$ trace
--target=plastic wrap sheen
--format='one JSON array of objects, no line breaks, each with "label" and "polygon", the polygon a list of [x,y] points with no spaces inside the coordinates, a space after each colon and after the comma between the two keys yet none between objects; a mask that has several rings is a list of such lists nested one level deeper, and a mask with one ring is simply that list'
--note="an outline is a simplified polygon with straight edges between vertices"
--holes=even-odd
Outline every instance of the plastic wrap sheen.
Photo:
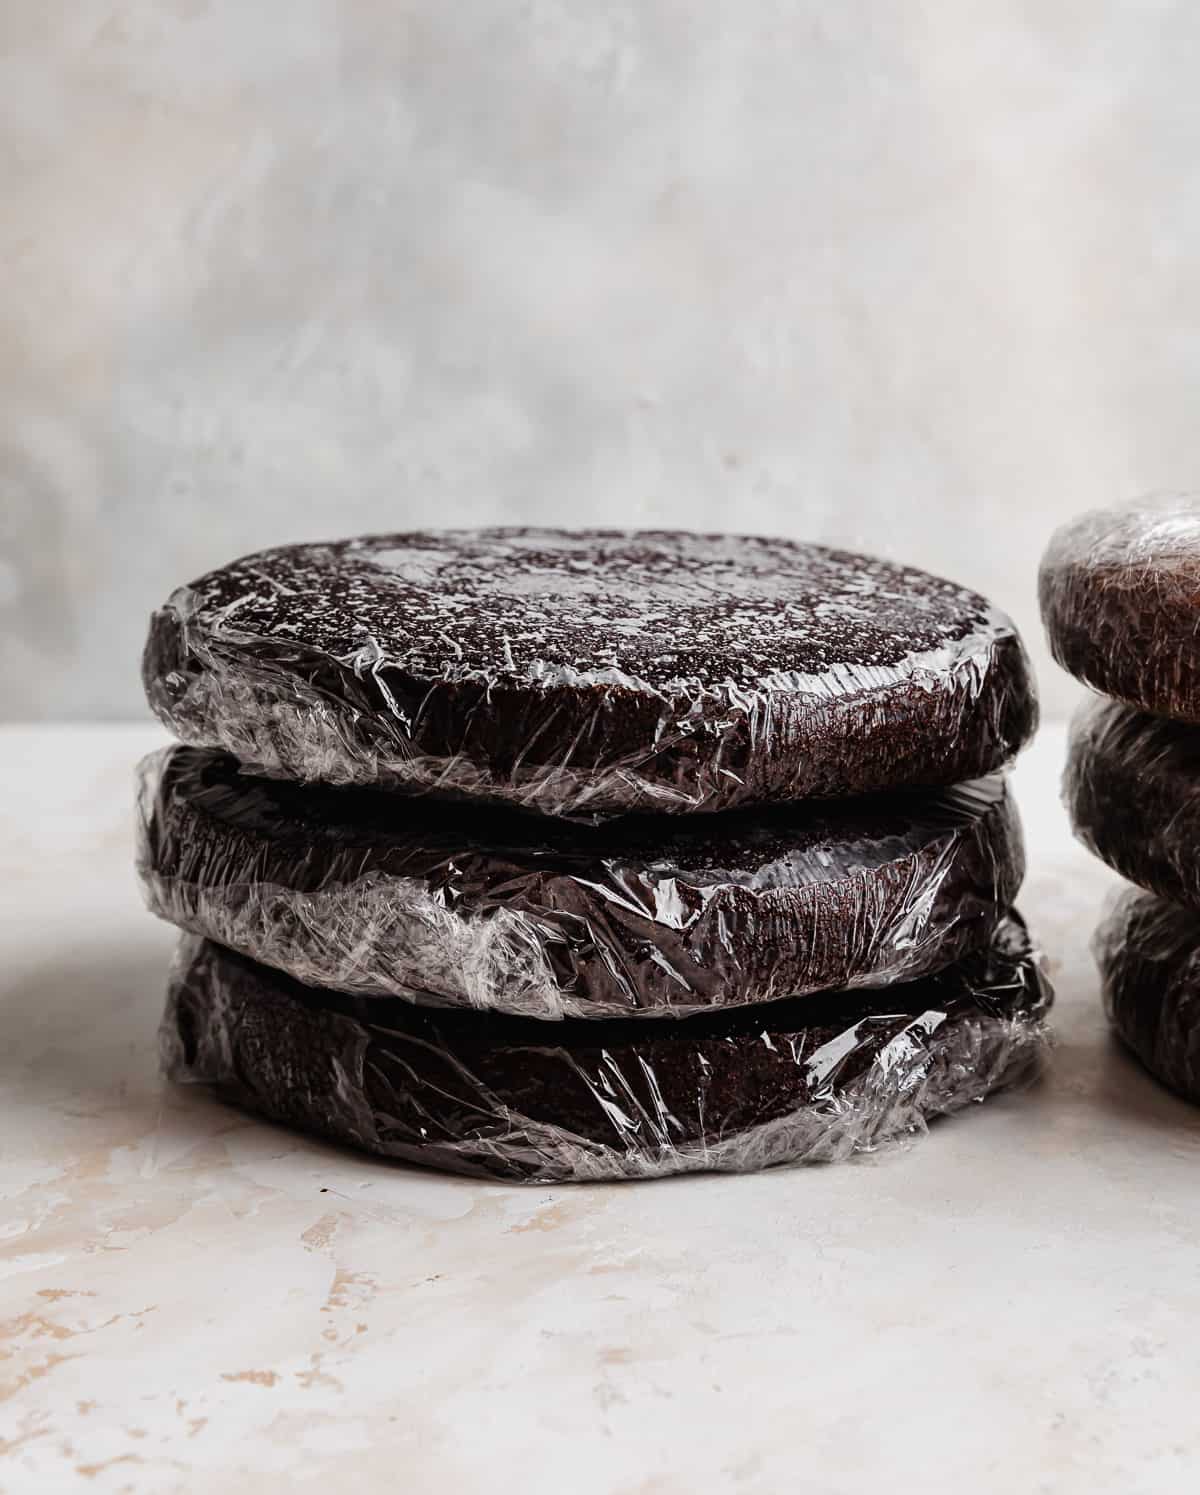
[{"label": "plastic wrap sheen", "polygon": [[210,1084],[226,1099],[265,1116],[380,1155],[463,1173],[544,1182],[648,1177],[699,1170],[741,1171],[790,1162],[835,1160],[922,1132],[928,1122],[1036,1073],[1047,1046],[1045,1015],[1051,998],[1021,925],[1001,925],[991,949],[939,974],[883,993],[832,995],[694,1017],[685,1022],[567,1021],[554,1025],[505,1015],[441,1011],[317,991],[208,942],[185,936],[173,978],[162,1030],[163,1066],[172,1080]]},{"label": "plastic wrap sheen", "polygon": [[1027,658],[1012,622],[975,593],[910,568],[791,541],[676,533],[500,529],[402,534],[262,551],[180,588],[153,618],[142,667],[149,701],[164,722],[185,742],[223,749],[260,774],[502,801],[540,812],[590,821],[626,812],[677,814],[763,802],[861,794],[901,786],[950,784],[987,774],[1009,760],[1034,731],[1036,705]]},{"label": "plastic wrap sheen", "polygon": [[940,791],[685,818],[628,817],[597,828],[471,805],[249,777],[223,754],[176,747],[149,758],[142,767],[140,872],[149,907],[163,918],[318,986],[366,995],[408,997],[423,1004],[493,1008],[540,1018],[677,1015],[834,988],[873,987],[913,979],[985,946],[1016,895],[1025,869],[1018,815],[1003,775]]}]

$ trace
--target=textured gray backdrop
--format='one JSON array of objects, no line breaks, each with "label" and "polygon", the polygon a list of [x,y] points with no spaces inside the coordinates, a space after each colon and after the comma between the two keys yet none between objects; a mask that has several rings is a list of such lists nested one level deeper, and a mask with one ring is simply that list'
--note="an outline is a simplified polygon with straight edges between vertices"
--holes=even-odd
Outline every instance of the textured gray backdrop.
[{"label": "textured gray backdrop", "polygon": [[717,5],[685,0],[118,0],[0,2],[0,712],[6,717],[118,717],[142,712],[136,667],[146,612],[171,586],[232,555],[273,542],[360,530],[490,521],[685,525],[807,535],[881,550],[973,582],[1015,612],[1035,644],[1051,711],[1073,694],[1042,654],[1032,594],[1036,557],[1053,522],[1095,501],[1190,481],[1200,467],[1200,170],[1200,7],[1188,0],[883,3],[763,0]]}]

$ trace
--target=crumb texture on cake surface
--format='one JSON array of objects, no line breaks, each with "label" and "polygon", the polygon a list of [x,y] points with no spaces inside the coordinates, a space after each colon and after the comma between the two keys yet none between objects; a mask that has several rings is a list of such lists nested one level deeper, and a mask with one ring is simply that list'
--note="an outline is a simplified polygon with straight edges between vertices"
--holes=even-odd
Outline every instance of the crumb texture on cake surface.
[{"label": "crumb texture on cake surface", "polygon": [[773,800],[858,794],[905,784],[937,785],[977,777],[1008,761],[1033,732],[1037,710],[1028,662],[1011,620],[970,590],[910,567],[789,540],[682,533],[498,529],[412,533],[275,549],[236,561],[178,590],[152,620],[143,671],[149,701],[175,734],[196,745],[221,747],[267,774],[489,798],[586,820],[627,812],[685,813]]}]

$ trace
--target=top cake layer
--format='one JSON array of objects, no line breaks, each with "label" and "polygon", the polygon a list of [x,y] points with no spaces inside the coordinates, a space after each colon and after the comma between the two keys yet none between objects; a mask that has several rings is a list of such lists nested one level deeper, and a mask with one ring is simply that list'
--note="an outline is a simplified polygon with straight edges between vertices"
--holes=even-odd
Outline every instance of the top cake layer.
[{"label": "top cake layer", "polygon": [[1178,494],[1149,497],[1130,505],[1087,512],[1056,531],[1041,565],[1040,600],[1050,646],[1057,661],[1084,683],[1101,692],[1155,714],[1200,723],[1200,657],[1196,625],[1200,600],[1200,495]]},{"label": "top cake layer", "polygon": [[497,529],[399,534],[265,551],[210,573],[177,592],[153,618],[143,666],[147,693],[157,713],[185,741],[223,748],[266,775],[485,797],[553,814],[592,818],[634,810],[672,813],[953,782],[987,773],[1011,757],[1032,731],[1036,710],[1027,659],[1012,623],[977,594],[919,571],[854,554],[781,540],[677,533]]}]

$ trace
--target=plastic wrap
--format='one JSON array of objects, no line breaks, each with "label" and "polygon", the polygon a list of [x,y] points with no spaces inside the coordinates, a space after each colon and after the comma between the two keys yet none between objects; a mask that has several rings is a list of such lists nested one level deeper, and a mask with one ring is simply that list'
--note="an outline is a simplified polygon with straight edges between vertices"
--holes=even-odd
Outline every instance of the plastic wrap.
[{"label": "plastic wrap", "polygon": [[1092,688],[1145,710],[1181,720],[1200,721],[1200,659],[1196,624],[1200,603],[1200,495],[1166,495],[1147,498],[1129,506],[1088,512],[1056,531],[1040,567],[1041,608],[1052,653],[1062,666]]},{"label": "plastic wrap", "polygon": [[1013,756],[1035,729],[1036,705],[1026,654],[1011,621],[976,594],[925,573],[856,555],[780,540],[670,533],[501,529],[400,534],[272,550],[235,562],[179,590],[153,618],[142,667],[148,699],[162,720],[185,742],[224,749],[262,775],[491,799],[586,821],[629,812],[668,814],[964,781],[991,772]]},{"label": "plastic wrap", "polygon": [[742,1171],[790,1162],[834,1160],[921,1132],[926,1122],[1036,1073],[1046,1048],[1049,992],[1018,921],[1000,926],[991,949],[935,976],[879,994],[837,994],[691,1018],[688,1022],[568,1021],[555,1025],[510,1016],[432,1010],[317,991],[213,944],[185,936],[173,978],[162,1033],[163,1066],[172,1080],[213,1085],[225,1098],[262,1115],[384,1156],[463,1173],[543,1182],[647,1177],[700,1170]]},{"label": "plastic wrap", "polygon": [[308,786],[244,776],[228,756],[177,747],[146,760],[142,772],[139,868],[148,904],[159,916],[318,986],[374,996],[405,996],[424,1004],[494,1008],[541,1018],[675,1015],[840,987],[872,987],[915,978],[985,945],[1018,891],[1025,867],[1018,815],[1003,775],[947,790],[678,819],[632,817],[600,827],[364,790]]},{"label": "plastic wrap", "polygon": [[1200,1104],[1200,915],[1139,889],[1126,889],[1114,898],[1094,938],[1094,951],[1101,973],[1106,1011],[1114,1031],[1156,1079],[1186,1099]]},{"label": "plastic wrap", "polygon": [[1077,713],[1072,725],[1063,795],[1077,835],[1092,852],[1130,881],[1172,900],[1200,908],[1200,728],[1143,713],[1117,702],[1094,698]]}]

